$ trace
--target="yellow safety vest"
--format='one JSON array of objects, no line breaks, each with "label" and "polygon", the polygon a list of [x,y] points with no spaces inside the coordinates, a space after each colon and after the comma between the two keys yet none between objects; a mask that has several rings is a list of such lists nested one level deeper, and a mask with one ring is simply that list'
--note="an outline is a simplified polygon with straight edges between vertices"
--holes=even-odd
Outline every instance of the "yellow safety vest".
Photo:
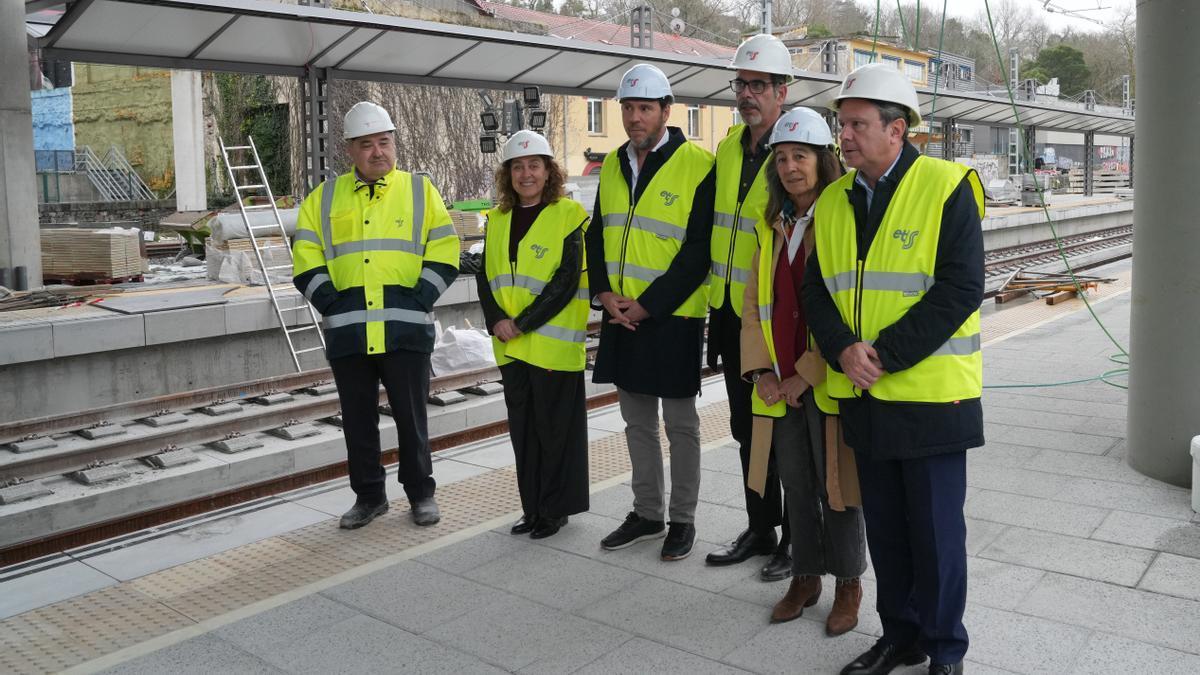
[{"label": "yellow safety vest", "polygon": [[716,187],[714,217],[711,241],[710,305],[719,309],[724,303],[726,283],[735,315],[741,316],[746,283],[751,273],[752,256],[758,244],[755,239],[755,227],[763,219],[768,199],[765,175],[765,161],[758,171],[743,201],[738,201],[743,159],[742,133],[749,133],[747,126],[742,124],[731,128],[727,136],[719,143],[716,155]]},{"label": "yellow safety vest", "polygon": [[[509,258],[512,211],[504,212],[494,209],[488,215],[485,242],[485,272],[492,292],[500,308],[511,318],[515,318],[536,299],[561,265],[564,239],[577,228],[586,227],[588,216],[583,207],[573,200],[562,198],[544,208],[520,242],[515,264]],[[493,335],[493,347],[497,364],[504,365],[516,359],[544,369],[562,371],[582,371],[585,366],[585,340],[590,298],[585,265],[575,296],[566,307],[541,327],[503,343]]]},{"label": "yellow safety vest", "polygon": [[[899,320],[933,285],[941,220],[944,206],[964,177],[969,177],[982,219],[984,211],[983,188],[975,171],[961,164],[920,156],[903,176],[891,200],[864,262],[857,261],[856,223],[852,207],[846,195],[854,183],[856,171],[851,171],[826,189],[816,202],[816,247],[824,281],[846,325],[862,340],[871,344],[883,329]],[[976,309],[939,350],[910,368],[883,376],[868,390],[872,397],[887,401],[945,403],[982,396],[982,356],[980,340],[980,314]],[[828,394],[835,399],[856,397],[857,393],[847,376],[828,368]]]},{"label": "yellow safety vest", "polygon": [[[757,234],[760,245],[758,252],[757,287],[757,305],[761,329],[776,377],[781,377],[773,340],[772,318],[775,271],[772,266],[774,229],[761,220],[757,227]],[[770,406],[760,397],[756,383],[752,392],[752,414],[773,417],[783,417],[786,412],[786,403],[782,400]],[[823,382],[812,386],[813,395],[819,409],[826,414],[833,415],[838,414],[838,403],[828,396],[827,383]],[[813,344],[813,339],[810,332],[807,337],[809,349]],[[787,255],[785,250],[780,256]]]},{"label": "yellow safety vest", "polygon": [[396,305],[396,294],[384,289],[411,288],[424,278],[444,292],[445,283],[440,276],[421,267],[426,260],[458,267],[460,246],[458,236],[439,193],[429,180],[394,168],[380,180],[385,187],[376,188],[377,199],[369,199],[367,190],[355,190],[356,179],[352,171],[318,185],[301,206],[293,247],[295,275],[325,265],[336,290],[364,293],[366,309],[327,315],[322,319],[327,335],[339,328],[364,324],[368,354],[385,353],[388,323],[416,324],[432,336],[433,314]]},{"label": "yellow safety vest", "polygon": [[[603,222],[604,255],[608,280],[613,291],[636,300],[653,281],[666,272],[683,244],[696,189],[712,169],[715,156],[693,143],[686,142],[677,148],[668,160],[653,176],[636,204],[632,204],[631,192],[621,171],[618,149],[607,154],[601,169],[600,209]],[[703,283],[672,314],[683,317],[703,318],[707,311],[707,283]]]}]

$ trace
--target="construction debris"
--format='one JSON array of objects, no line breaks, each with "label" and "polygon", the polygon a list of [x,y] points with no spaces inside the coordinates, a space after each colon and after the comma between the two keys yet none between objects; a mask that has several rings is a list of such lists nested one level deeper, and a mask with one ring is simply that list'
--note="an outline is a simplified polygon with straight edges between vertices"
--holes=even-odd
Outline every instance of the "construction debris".
[{"label": "construction debris", "polygon": [[1116,280],[1112,278],[1104,278],[1092,276],[1031,272],[1019,270],[1012,273],[996,293],[994,297],[997,304],[1001,304],[1029,294],[1037,298],[1045,298],[1046,302],[1051,305],[1076,297],[1079,290],[1087,291],[1096,289],[1099,283],[1109,283]]}]

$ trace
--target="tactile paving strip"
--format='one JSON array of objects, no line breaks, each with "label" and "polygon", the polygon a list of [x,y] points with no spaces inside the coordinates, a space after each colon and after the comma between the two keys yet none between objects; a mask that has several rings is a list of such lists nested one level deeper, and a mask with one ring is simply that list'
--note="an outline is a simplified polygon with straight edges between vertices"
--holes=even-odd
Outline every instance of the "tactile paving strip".
[{"label": "tactile paving strip", "polygon": [[[437,496],[443,519],[435,528],[419,528],[410,521],[407,499],[394,500],[389,511],[369,527],[352,531],[338,530],[335,518],[35,610],[0,621],[0,672],[19,674],[58,671],[334,575],[338,573],[520,509],[514,469],[508,466],[438,488]],[[631,470],[624,435],[616,432],[589,444],[590,481],[598,483]],[[728,436],[728,408],[725,400],[707,405],[698,400],[702,445]],[[662,442],[665,454],[669,446],[664,435]]]}]

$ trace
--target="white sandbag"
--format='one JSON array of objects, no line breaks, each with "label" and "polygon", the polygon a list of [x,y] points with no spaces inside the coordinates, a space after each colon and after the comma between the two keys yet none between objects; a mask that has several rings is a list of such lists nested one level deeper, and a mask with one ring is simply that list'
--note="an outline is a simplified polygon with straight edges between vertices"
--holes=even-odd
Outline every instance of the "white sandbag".
[{"label": "white sandbag", "polygon": [[497,366],[490,337],[485,331],[475,329],[458,329],[452,326],[441,334],[431,356],[431,364],[434,375],[439,376]]},{"label": "white sandbag", "polygon": [[[223,242],[234,239],[244,239],[250,237],[240,212],[220,212],[209,224],[212,239],[218,242]],[[288,236],[292,237],[295,232],[299,208],[278,209],[280,219]],[[246,212],[251,225],[256,227],[273,223],[275,218],[274,212],[267,209]],[[256,232],[256,236],[277,235],[277,231],[262,230]]]}]

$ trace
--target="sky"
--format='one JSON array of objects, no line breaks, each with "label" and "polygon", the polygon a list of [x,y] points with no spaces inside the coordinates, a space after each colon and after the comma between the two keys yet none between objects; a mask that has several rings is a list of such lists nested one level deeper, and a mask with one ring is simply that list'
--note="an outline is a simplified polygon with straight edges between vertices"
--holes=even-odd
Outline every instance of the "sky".
[{"label": "sky", "polygon": [[[1050,0],[1049,6],[1059,11],[1046,11],[1046,0],[1015,0],[1033,12],[1040,14],[1053,31],[1061,31],[1069,27],[1082,32],[1100,31],[1103,27],[1089,20],[1094,19],[1107,22],[1112,20],[1121,6],[1130,4],[1133,0]],[[974,19],[984,11],[984,0],[947,0],[947,14],[965,19]],[[931,7],[936,11],[940,11],[942,3],[937,0],[925,0],[921,3],[922,8]],[[1076,14],[1064,14],[1061,10],[1096,10],[1094,11],[1081,11]],[[867,0],[859,0],[860,4],[875,4]],[[993,7],[997,0],[991,0]],[[895,5],[894,0],[887,4]],[[906,4],[913,0],[905,0]]]}]

